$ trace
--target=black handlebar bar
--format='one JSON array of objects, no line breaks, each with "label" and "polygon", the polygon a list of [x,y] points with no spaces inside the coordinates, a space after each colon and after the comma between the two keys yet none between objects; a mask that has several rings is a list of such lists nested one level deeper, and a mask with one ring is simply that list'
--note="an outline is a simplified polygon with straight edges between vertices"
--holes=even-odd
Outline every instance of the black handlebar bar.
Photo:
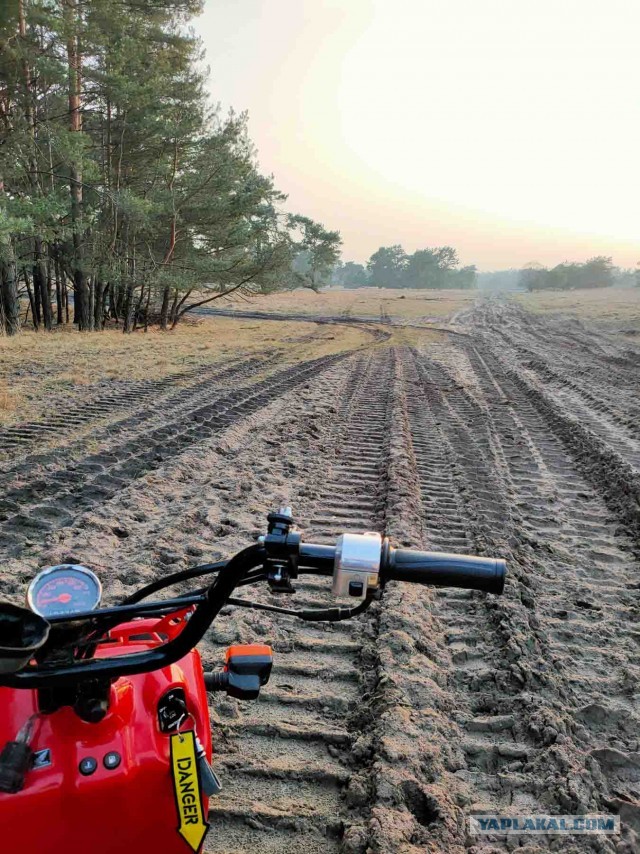
[{"label": "black handlebar bar", "polygon": [[[503,592],[506,575],[506,564],[505,560],[466,555],[390,548],[386,548],[383,552],[382,562],[380,571],[383,583],[392,580],[426,585],[474,589],[499,595]],[[318,574],[331,575],[334,567],[335,551],[334,546],[301,543],[299,552],[300,567],[315,570]]]},{"label": "black handlebar bar", "polygon": [[479,590],[495,594],[503,593],[506,574],[506,564],[504,560],[454,554],[397,549],[390,549],[388,567],[385,574],[387,579],[437,586],[454,587]]}]

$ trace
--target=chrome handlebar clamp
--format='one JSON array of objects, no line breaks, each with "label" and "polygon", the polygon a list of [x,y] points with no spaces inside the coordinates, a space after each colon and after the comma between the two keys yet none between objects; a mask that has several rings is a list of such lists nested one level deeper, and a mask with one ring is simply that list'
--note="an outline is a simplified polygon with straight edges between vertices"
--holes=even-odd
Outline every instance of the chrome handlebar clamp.
[{"label": "chrome handlebar clamp", "polygon": [[332,591],[334,595],[339,598],[357,599],[364,600],[370,592],[378,589],[380,582],[380,573],[382,546],[382,539],[379,533],[368,532],[364,534],[345,533],[339,537],[336,546]]}]

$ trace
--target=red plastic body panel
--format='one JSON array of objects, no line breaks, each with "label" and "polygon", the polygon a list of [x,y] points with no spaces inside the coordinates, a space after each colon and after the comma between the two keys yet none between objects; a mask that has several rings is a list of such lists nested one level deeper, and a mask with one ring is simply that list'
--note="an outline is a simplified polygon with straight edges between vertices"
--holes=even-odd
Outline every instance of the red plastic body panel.
[{"label": "red plastic body panel", "polygon": [[[200,655],[195,649],[174,665],[151,673],[122,678],[112,685],[110,710],[100,724],[83,723],[69,706],[37,719],[31,744],[33,750],[51,750],[51,765],[30,770],[23,790],[15,794],[0,793],[0,847],[3,851],[36,854],[187,854],[191,849],[177,831],[178,817],[170,764],[170,736],[159,729],[157,714],[158,701],[169,689],[183,687],[196,733],[211,759],[211,732]],[[37,709],[37,692],[0,688],[0,747],[14,738],[23,724]],[[162,642],[153,632],[160,626],[156,618],[122,625],[113,634],[116,643],[99,647],[98,655],[103,657],[137,651]],[[94,773],[84,777],[79,771],[80,761],[92,756],[98,763]],[[121,764],[111,771],[102,764],[105,754],[115,751],[121,756]],[[176,634],[177,625],[162,624],[163,634]],[[203,813],[207,815],[208,799],[203,797]]]}]

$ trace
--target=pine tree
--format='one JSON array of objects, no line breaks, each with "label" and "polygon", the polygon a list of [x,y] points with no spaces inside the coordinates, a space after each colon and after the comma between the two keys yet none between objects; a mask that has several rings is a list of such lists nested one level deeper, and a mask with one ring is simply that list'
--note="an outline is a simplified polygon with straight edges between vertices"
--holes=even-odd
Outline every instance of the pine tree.
[{"label": "pine tree", "polygon": [[[297,233],[306,220],[289,218],[280,211],[285,198],[258,169],[245,115],[223,115],[207,99],[200,44],[188,27],[192,17],[202,10],[203,0],[10,0],[0,28],[0,270],[2,277],[2,323],[6,332],[18,329],[19,297],[28,297],[33,326],[47,329],[67,319],[70,289],[73,293],[74,319],[81,331],[103,328],[108,317],[128,331],[157,322],[164,329],[174,326],[186,312],[231,292],[274,289],[289,280],[291,259],[300,249]],[[327,266],[318,246],[317,263]]]}]

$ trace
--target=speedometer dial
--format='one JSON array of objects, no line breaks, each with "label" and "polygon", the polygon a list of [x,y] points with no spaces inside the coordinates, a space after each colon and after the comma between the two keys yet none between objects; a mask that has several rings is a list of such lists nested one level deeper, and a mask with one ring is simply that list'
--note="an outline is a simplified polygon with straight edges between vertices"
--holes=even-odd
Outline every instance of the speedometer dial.
[{"label": "speedometer dial", "polygon": [[102,590],[99,579],[92,571],[80,565],[64,564],[48,568],[40,572],[33,580],[28,589],[27,598],[28,604],[32,611],[44,617],[64,616],[95,609],[100,602]]}]

